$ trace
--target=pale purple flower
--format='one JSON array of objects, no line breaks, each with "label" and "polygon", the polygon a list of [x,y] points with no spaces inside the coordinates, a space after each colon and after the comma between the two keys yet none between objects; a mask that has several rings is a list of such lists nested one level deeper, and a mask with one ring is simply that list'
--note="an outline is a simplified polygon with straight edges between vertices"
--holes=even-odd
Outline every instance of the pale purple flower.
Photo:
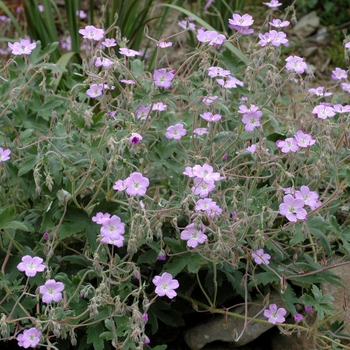
[{"label": "pale purple flower", "polygon": [[248,108],[246,105],[240,105],[238,110],[237,112],[241,114],[249,113],[254,112],[255,112],[259,111],[259,107],[253,104]]},{"label": "pale purple flower", "polygon": [[282,4],[283,3],[279,3],[278,0],[272,0],[269,2],[265,2],[261,3],[271,8],[275,8],[281,6]]},{"label": "pale purple flower", "polygon": [[347,72],[344,70],[338,67],[336,68],[332,71],[332,76],[331,76],[333,80],[338,80],[338,81],[343,79],[347,79]]},{"label": "pale purple flower", "polygon": [[241,16],[238,14],[233,14],[233,19],[229,19],[229,24],[232,26],[244,27],[248,27],[252,25],[254,22],[251,15],[247,14],[245,14],[242,16]]},{"label": "pale purple flower", "polygon": [[109,47],[113,47],[117,45],[116,42],[116,40],[114,38],[110,39],[109,38],[105,38],[105,39],[101,44],[106,47],[111,48]]},{"label": "pale purple flower", "polygon": [[136,84],[134,80],[121,79],[120,82],[123,83],[124,83],[128,85],[135,85]]},{"label": "pale purple flower", "polygon": [[162,102],[156,102],[158,103],[154,103],[152,109],[153,110],[163,111],[167,109],[167,105]]},{"label": "pale purple flower", "polygon": [[282,44],[287,47],[288,45],[289,47],[289,42],[287,38],[285,33],[280,31],[281,32],[274,31],[276,30],[272,30],[271,29],[270,34],[272,34],[273,38],[271,42],[273,46],[279,47]]},{"label": "pale purple flower", "polygon": [[146,312],[142,314],[141,319],[144,323],[147,323],[148,321],[148,312],[147,314]]},{"label": "pale purple flower", "polygon": [[212,95],[210,96],[205,96],[202,100],[203,103],[207,105],[211,105],[214,101],[218,99],[218,96],[214,95],[214,96]]},{"label": "pale purple flower", "polygon": [[132,133],[130,138],[129,140],[130,144],[135,145],[137,144],[143,139],[141,135],[137,133]]},{"label": "pale purple flower", "polygon": [[253,33],[254,33],[254,29],[250,28],[248,27],[250,26],[241,26],[233,25],[229,24],[229,28],[234,29],[239,33],[243,35],[249,35]]},{"label": "pale purple flower", "polygon": [[220,215],[222,213],[222,209],[216,204],[216,202],[209,198],[204,198],[206,199],[201,199],[197,201],[196,206],[193,208],[197,211],[203,211],[208,217],[213,218]]},{"label": "pale purple flower", "polygon": [[105,213],[100,212],[96,213],[96,215],[92,217],[92,221],[97,223],[98,224],[102,224],[110,218],[110,214],[109,213]]},{"label": "pale purple flower", "polygon": [[252,144],[252,145],[246,148],[247,151],[253,154],[254,154],[256,150],[256,146],[257,146],[256,144]]},{"label": "pale purple flower", "polygon": [[284,141],[280,140],[276,141],[276,146],[281,149],[282,152],[284,153],[295,152],[299,150],[297,141],[293,138],[286,138]]},{"label": "pale purple flower", "polygon": [[179,22],[178,23],[179,26],[185,30],[191,30],[195,31],[196,29],[196,27],[194,23],[189,22],[189,20],[185,20],[187,19],[183,20]]},{"label": "pale purple flower", "polygon": [[60,44],[63,50],[64,49],[68,51],[71,51],[72,49],[72,41],[70,36],[67,36],[67,37],[60,40]]},{"label": "pale purple flower", "polygon": [[208,72],[208,76],[212,78],[219,77],[226,77],[230,75],[230,71],[228,70],[224,70],[223,68],[216,66],[211,66],[213,67],[209,67]]},{"label": "pale purple flower", "polygon": [[96,98],[102,96],[104,88],[105,88],[105,84],[92,84],[86,92],[87,95],[91,98]]},{"label": "pale purple flower", "polygon": [[203,166],[197,165],[196,164],[193,168],[193,172],[194,176],[204,180],[205,181],[209,183],[211,183],[213,181],[219,181],[222,179],[220,175],[220,173],[216,172],[213,171],[213,167],[212,166],[208,164],[204,164]]},{"label": "pale purple flower", "polygon": [[167,129],[167,131],[165,135],[167,139],[173,139],[177,140],[186,135],[186,130],[183,125],[184,124],[178,123],[177,124],[170,126]]},{"label": "pale purple flower", "polygon": [[244,83],[236,78],[232,76],[230,76],[226,79],[216,79],[219,85],[225,88],[235,88],[238,86],[236,85],[244,86]]},{"label": "pale purple flower", "polygon": [[350,111],[350,105],[346,105],[344,106],[340,104],[337,104],[333,105],[333,108],[334,112],[341,114],[345,113],[349,113]]},{"label": "pale purple flower", "polygon": [[312,306],[305,306],[305,312],[309,314],[313,312],[313,310]]},{"label": "pale purple flower", "polygon": [[167,72],[165,68],[160,69],[156,70],[155,70],[153,75],[154,83],[159,87],[163,87],[164,89],[168,89],[172,87],[172,79],[173,81],[175,74],[174,75],[173,71]]},{"label": "pale purple flower", "polygon": [[295,188],[293,187],[289,187],[287,188],[282,188],[284,192],[286,195],[289,194],[294,196],[295,192]]},{"label": "pale purple flower", "polygon": [[34,277],[35,276],[37,272],[43,272],[46,267],[46,266],[42,264],[43,260],[42,258],[38,257],[32,257],[28,255],[26,255],[22,257],[22,262],[17,265],[17,269],[22,272],[25,272],[26,276],[30,277]]},{"label": "pale purple flower", "polygon": [[177,294],[175,291],[179,286],[179,284],[177,280],[173,278],[171,274],[166,272],[165,272],[160,276],[155,276],[152,281],[155,286],[156,286],[155,293],[159,296],[165,296],[165,295],[170,299],[174,298]]},{"label": "pale purple flower", "polygon": [[98,57],[94,63],[94,64],[96,67],[100,67],[102,66],[107,69],[108,68],[114,63],[109,59],[104,57]]},{"label": "pale purple flower", "polygon": [[277,28],[280,28],[289,26],[290,22],[288,21],[282,21],[279,19],[273,19],[272,22],[269,22],[270,25]]},{"label": "pale purple flower", "polygon": [[285,309],[283,308],[278,308],[276,304],[270,304],[269,307],[269,309],[264,310],[264,316],[268,318],[268,321],[272,324],[281,323],[285,322],[285,318],[284,317],[287,313]]},{"label": "pale purple flower", "polygon": [[136,110],[135,112],[136,118],[141,120],[145,120],[150,112],[150,106],[148,106],[140,105]]},{"label": "pale purple flower", "polygon": [[202,28],[198,30],[197,38],[199,42],[208,43],[209,47],[210,46],[220,47],[226,39],[225,35],[217,33],[216,31],[212,31],[212,30],[205,31],[204,28]]},{"label": "pale purple flower", "polygon": [[307,216],[306,218],[307,213],[305,209],[303,208],[304,206],[304,202],[303,200],[294,198],[292,195],[288,195],[284,196],[284,202],[279,205],[279,211],[281,215],[286,216],[287,219],[292,222],[297,222],[297,220],[306,220]]},{"label": "pale purple flower", "polygon": [[347,42],[344,46],[345,48],[350,49],[350,42]]},{"label": "pale purple flower", "polygon": [[160,261],[165,261],[167,257],[167,256],[164,250],[161,250],[158,254],[157,259],[155,260]]},{"label": "pale purple flower", "polygon": [[193,168],[189,167],[186,167],[184,172],[182,173],[185,175],[191,178],[196,177],[196,174],[195,176]]},{"label": "pale purple flower", "polygon": [[4,15],[1,15],[0,17],[0,21],[3,22],[11,23],[12,22],[11,18],[8,17]]},{"label": "pale purple flower", "polygon": [[304,148],[312,145],[315,144],[316,140],[312,139],[312,137],[310,134],[306,134],[302,131],[300,130],[296,132],[295,139],[297,141],[297,145],[300,147],[304,147]]},{"label": "pale purple flower", "polygon": [[206,5],[204,7],[204,11],[208,10],[211,6],[213,2],[214,4],[215,0],[207,0]]},{"label": "pale purple flower", "polygon": [[307,65],[304,61],[303,58],[301,58],[297,56],[290,56],[284,60],[288,63],[286,63],[286,69],[288,70],[292,70],[296,73],[300,74],[304,73],[305,70],[307,70]]},{"label": "pale purple flower", "polygon": [[208,132],[207,128],[197,128],[193,130],[193,133],[197,135],[202,136],[205,134],[208,134]]},{"label": "pale purple flower", "polygon": [[26,348],[32,347],[34,348],[40,341],[40,340],[42,333],[41,331],[34,327],[29,329],[25,329],[22,334],[17,335],[18,346]]},{"label": "pale purple flower", "polygon": [[310,191],[309,187],[305,185],[302,185],[300,189],[295,191],[295,198],[297,199],[301,199],[304,203],[304,205],[307,205],[311,207],[315,206],[318,200],[318,193],[314,191]]},{"label": "pale purple flower", "polygon": [[137,172],[133,172],[135,173],[130,174],[128,178],[124,180],[124,183],[127,188],[126,189],[127,194],[131,195],[129,196],[134,196],[138,195],[140,196],[144,196],[150,183],[148,178],[144,177],[141,173]]},{"label": "pale purple flower", "polygon": [[260,119],[262,115],[262,112],[260,111],[255,111],[257,112],[252,112],[244,114],[242,118],[242,123],[245,124],[245,130],[248,132],[253,132],[255,128],[261,125],[260,123]]},{"label": "pale purple flower", "polygon": [[200,114],[200,118],[201,117],[205,120],[209,122],[217,122],[221,120],[222,116],[219,114],[214,114],[210,112],[206,112],[202,114]]},{"label": "pale purple flower", "polygon": [[343,92],[344,91],[350,94],[350,84],[348,83],[344,83],[340,84],[342,85]]},{"label": "pale purple flower", "polygon": [[107,111],[107,116],[112,117],[114,117],[115,116],[117,112],[115,111]]},{"label": "pale purple flower", "polygon": [[308,92],[310,92],[310,93],[320,97],[327,97],[332,95],[334,93],[328,92],[324,92],[324,88],[323,86],[319,86],[321,87],[313,88],[309,89]]},{"label": "pale purple flower", "polygon": [[202,198],[205,198],[209,196],[209,192],[210,194],[215,188],[215,186],[214,181],[204,181],[202,178],[196,177],[194,179],[194,185],[191,189],[192,193],[195,195],[199,195],[201,199]]},{"label": "pale purple flower", "polygon": [[40,294],[43,294],[42,301],[47,304],[53,302],[51,301],[58,302],[63,298],[61,293],[64,289],[64,284],[61,282],[57,282],[53,279],[50,279],[42,286],[39,287]]},{"label": "pale purple flower", "polygon": [[103,222],[100,231],[101,238],[101,242],[114,245],[118,247],[122,247],[123,245],[125,229],[125,223],[121,222],[121,220],[117,215],[113,215],[113,216]]},{"label": "pale purple flower", "polygon": [[335,114],[333,107],[331,107],[329,103],[321,103],[321,104],[317,106],[312,110],[312,114],[315,114],[318,118],[323,119],[329,118],[335,116],[336,112]]},{"label": "pale purple flower", "polygon": [[198,247],[196,246],[200,243],[204,243],[207,239],[207,237],[204,233],[206,229],[206,228],[201,222],[198,226],[194,223],[190,223],[192,224],[187,225],[185,229],[181,232],[180,238],[183,240],[187,240],[187,246],[193,248]]},{"label": "pale purple flower", "polygon": [[10,158],[11,150],[9,149],[4,150],[1,146],[0,149],[0,163],[3,162],[8,161]]},{"label": "pale purple flower", "polygon": [[119,53],[128,57],[134,57],[140,55],[139,51],[131,50],[133,49],[124,48],[120,48],[119,51]]},{"label": "pale purple flower", "polygon": [[264,47],[272,42],[273,38],[273,35],[270,33],[268,32],[264,34],[259,33],[258,35],[260,40],[257,44],[263,47]]},{"label": "pale purple flower", "polygon": [[171,47],[173,44],[172,42],[159,41],[157,44],[158,47],[163,48]]},{"label": "pale purple flower", "polygon": [[17,55],[29,55],[36,47],[36,43],[31,43],[29,40],[25,39],[20,39],[20,41],[18,42],[12,43],[8,43],[8,47],[12,50],[12,54]]},{"label": "pale purple flower", "polygon": [[255,263],[259,265],[261,264],[268,265],[271,258],[271,257],[269,254],[265,253],[263,249],[259,249],[256,251],[252,252],[252,258],[254,259]]},{"label": "pale purple flower", "polygon": [[44,6],[41,4],[39,4],[38,7],[39,12],[44,12]]},{"label": "pale purple flower", "polygon": [[76,13],[76,17],[77,15],[80,19],[84,19],[87,18],[87,13],[86,15],[85,11],[81,10],[77,10]]},{"label": "pale purple flower", "polygon": [[295,322],[298,323],[303,319],[303,316],[301,314],[297,313],[293,316]]},{"label": "pale purple flower", "polygon": [[87,39],[96,41],[100,41],[104,36],[104,31],[103,29],[99,29],[93,26],[89,25],[84,28],[86,29],[81,29],[80,28],[79,33],[82,34],[84,39]]}]

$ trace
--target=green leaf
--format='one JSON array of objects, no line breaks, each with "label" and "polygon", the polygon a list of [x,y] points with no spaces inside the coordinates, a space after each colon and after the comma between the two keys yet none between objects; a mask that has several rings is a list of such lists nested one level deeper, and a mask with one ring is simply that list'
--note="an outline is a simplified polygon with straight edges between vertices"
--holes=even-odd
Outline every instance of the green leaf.
[{"label": "green leaf", "polygon": [[37,156],[28,156],[26,160],[19,165],[18,177],[19,177],[33,170],[36,164],[37,160]]},{"label": "green leaf", "polygon": [[175,256],[173,260],[169,263],[166,264],[164,268],[164,271],[170,273],[173,277],[174,278],[179,273],[189,264],[190,260],[191,259],[190,254],[184,254],[186,255]]},{"label": "green leaf", "polygon": [[201,255],[194,253],[193,252],[190,256],[190,258],[187,264],[187,269],[189,273],[196,273],[200,270],[202,266],[207,264],[207,261]]},{"label": "green leaf", "polygon": [[11,222],[14,217],[15,213],[15,209],[12,207],[10,207],[5,209],[0,212],[0,229],[5,228],[7,228],[7,225]]},{"label": "green leaf", "polygon": [[103,323],[97,323],[86,327],[88,328],[87,329],[87,343],[89,344],[93,344],[94,350],[103,350],[104,348],[104,341],[100,336],[105,330],[102,324]]}]

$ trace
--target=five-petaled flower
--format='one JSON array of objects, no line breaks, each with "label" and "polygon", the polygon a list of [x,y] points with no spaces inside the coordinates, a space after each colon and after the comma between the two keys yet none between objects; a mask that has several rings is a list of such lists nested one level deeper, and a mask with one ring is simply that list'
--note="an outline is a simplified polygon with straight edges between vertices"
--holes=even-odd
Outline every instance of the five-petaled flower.
[{"label": "five-petaled flower", "polygon": [[303,207],[304,207],[304,200],[295,198],[291,195],[288,195],[284,196],[284,202],[279,205],[279,211],[281,215],[286,216],[287,219],[292,222],[297,222],[297,220],[306,220],[307,216],[307,212],[306,211]]},{"label": "five-petaled flower", "polygon": [[27,329],[17,336],[18,346],[26,348],[32,347],[36,347],[36,346],[40,341],[41,335],[42,335],[41,331],[34,327],[33,328]]},{"label": "five-petaled flower", "polygon": [[96,41],[100,41],[104,36],[104,31],[103,29],[99,29],[93,26],[89,25],[84,28],[86,29],[81,29],[80,28],[79,33],[82,34],[84,39],[87,39]]},{"label": "five-petaled flower", "polygon": [[119,53],[128,57],[134,57],[139,55],[141,54],[137,51],[131,49],[125,48],[120,48],[119,51]]},{"label": "five-petaled flower", "polygon": [[165,135],[167,139],[173,139],[177,140],[181,139],[181,137],[186,135],[186,130],[183,125],[184,124],[178,123],[177,124],[170,126],[167,129],[167,131]]},{"label": "five-petaled flower", "polygon": [[171,274],[166,272],[165,272],[160,276],[155,276],[152,281],[153,283],[156,287],[155,292],[158,296],[162,296],[166,295],[166,296],[171,299],[173,298],[178,294],[174,291],[179,287],[179,284],[177,280],[173,278]]},{"label": "five-petaled flower", "polygon": [[189,247],[196,248],[199,243],[203,243],[207,240],[207,236],[204,233],[206,229],[206,227],[202,224],[197,225],[194,223],[190,223],[192,224],[187,225],[185,229],[181,232],[181,234],[180,238],[183,240],[187,240],[187,246]]},{"label": "five-petaled flower", "polygon": [[8,43],[8,47],[12,50],[12,54],[17,55],[29,55],[36,47],[36,42],[32,43],[28,40],[26,39],[22,39],[18,42],[12,43]]},{"label": "five-petaled flower", "polygon": [[271,258],[271,257],[269,254],[265,253],[263,249],[258,249],[258,250],[253,252],[252,255],[253,258],[256,264],[260,265],[261,264],[268,265]]},{"label": "five-petaled flower", "polygon": [[130,195],[130,196],[134,196],[138,195],[140,196],[144,196],[150,183],[148,178],[144,177],[141,173],[137,172],[135,172],[131,174],[130,173],[129,177],[124,180],[124,184],[126,187],[126,193]]},{"label": "five-petaled flower", "polygon": [[270,324],[283,323],[285,320],[284,316],[285,316],[287,312],[286,311],[284,308],[278,308],[276,304],[270,304],[269,307],[269,309],[265,309],[264,312],[264,316],[268,318],[268,322],[272,323]]},{"label": "five-petaled flower", "polygon": [[22,272],[25,272],[26,276],[30,277],[34,277],[35,276],[37,272],[43,272],[46,267],[46,266],[42,264],[43,260],[42,258],[38,257],[32,257],[28,255],[26,255],[22,257],[22,262],[17,265],[18,270]]},{"label": "five-petaled flower", "polygon": [[172,81],[174,77],[175,76],[174,71],[166,72],[168,71],[164,68],[156,70],[155,69],[153,76],[154,83],[159,87],[163,87],[164,89],[168,89],[172,87]]},{"label": "five-petaled flower", "polygon": [[301,74],[308,68],[306,63],[305,63],[303,59],[297,56],[290,56],[285,59],[286,63],[286,69],[288,70],[292,70],[296,73]]},{"label": "five-petaled flower", "polygon": [[57,282],[53,279],[50,279],[43,285],[39,287],[40,294],[43,294],[42,301],[45,303],[50,303],[53,301],[55,302],[59,302],[63,297],[61,292],[64,290],[64,284],[61,282]]},{"label": "five-petaled flower", "polygon": [[11,150],[9,149],[4,150],[1,146],[0,148],[0,162],[4,162],[10,159]]}]

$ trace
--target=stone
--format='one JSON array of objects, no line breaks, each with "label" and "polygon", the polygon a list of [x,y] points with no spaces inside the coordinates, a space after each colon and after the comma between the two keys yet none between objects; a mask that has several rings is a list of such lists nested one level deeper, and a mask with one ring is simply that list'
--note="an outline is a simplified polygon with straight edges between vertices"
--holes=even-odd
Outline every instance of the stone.
[{"label": "stone", "polygon": [[304,38],[310,35],[316,31],[320,24],[320,20],[318,16],[317,15],[316,11],[313,11],[308,14],[300,19],[295,26],[294,25],[293,31],[298,37],[303,38]]},{"label": "stone", "polygon": [[[191,350],[201,350],[205,345],[215,341],[228,342],[229,343],[229,348],[237,348],[249,343],[274,326],[273,324],[256,322],[252,321],[248,324],[246,329],[241,337],[235,342],[235,335],[240,335],[243,329],[245,321],[246,320],[229,316],[225,321],[225,316],[214,316],[212,319],[189,330],[185,333],[184,338],[186,343]],[[255,318],[263,320],[268,320],[263,315],[263,308],[261,300],[255,300],[250,304],[248,306],[248,316],[253,317],[259,313],[261,313]],[[276,303],[279,308],[282,307],[286,308],[285,304],[277,292],[273,291],[270,295],[269,303],[271,304]],[[230,310],[230,311],[244,316],[245,310],[245,306],[243,305]]]}]

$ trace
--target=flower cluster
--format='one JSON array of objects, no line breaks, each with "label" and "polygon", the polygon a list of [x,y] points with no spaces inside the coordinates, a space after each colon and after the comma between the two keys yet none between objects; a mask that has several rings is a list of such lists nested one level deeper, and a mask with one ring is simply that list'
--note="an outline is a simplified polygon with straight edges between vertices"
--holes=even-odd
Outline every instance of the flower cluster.
[{"label": "flower cluster", "polygon": [[124,191],[131,196],[137,196],[135,195],[144,196],[150,183],[148,178],[144,177],[141,173],[137,172],[135,172],[131,174],[124,180],[120,180],[116,181],[114,187],[113,185],[113,189],[120,191]]},{"label": "flower cluster", "polygon": [[218,172],[213,172],[213,167],[207,164],[202,165],[204,166],[196,165],[193,167],[186,167],[183,174],[191,178],[194,178],[194,185],[191,189],[193,194],[198,195],[202,198],[208,197],[209,193],[215,189],[215,182],[223,179]]},{"label": "flower cluster", "polygon": [[114,245],[118,247],[122,247],[123,245],[125,229],[125,223],[121,222],[121,219],[116,215],[111,215],[108,213],[97,212],[96,216],[92,217],[92,221],[103,226],[100,229],[101,242]]},{"label": "flower cluster", "polygon": [[295,190],[292,188],[285,188],[284,190],[286,195],[284,197],[284,202],[279,205],[279,211],[281,215],[286,216],[287,219],[292,222],[296,222],[298,220],[306,220],[307,216],[307,212],[304,208],[305,205],[309,206],[312,211],[321,205],[321,203],[318,199],[318,194],[314,191],[310,191],[309,186],[303,185],[299,190]]},{"label": "flower cluster", "polygon": [[206,227],[201,223],[198,225],[194,223],[190,223],[192,224],[187,225],[185,229],[181,232],[180,238],[183,240],[187,240],[187,246],[189,247],[196,248],[199,243],[203,243],[207,240],[207,236],[204,233],[206,229]]},{"label": "flower cluster", "polygon": [[332,95],[334,93],[329,92],[325,92],[324,89],[326,89],[322,86],[320,86],[316,88],[311,88],[307,91],[310,93],[315,95],[319,97],[327,97]]},{"label": "flower cluster", "polygon": [[216,31],[210,30],[207,31],[202,28],[198,30],[197,38],[199,42],[206,43],[210,46],[214,46],[218,49],[223,43],[226,39],[225,35],[217,33]]},{"label": "flower cluster", "polygon": [[205,198],[197,201],[195,208],[194,206],[195,211],[203,211],[208,217],[212,219],[217,216],[220,216],[222,212],[222,209],[218,206],[216,202],[209,198]]},{"label": "flower cluster", "polygon": [[349,113],[350,111],[350,105],[346,105],[344,106],[340,104],[335,104],[334,103],[333,108],[330,103],[322,102],[321,103],[313,108],[312,113],[312,114],[316,115],[319,119],[324,119],[333,117],[338,113],[340,114],[345,113]]},{"label": "flower cluster", "polygon": [[264,47],[269,44],[278,47],[282,44],[285,46],[289,46],[289,42],[284,32],[278,32],[275,30],[270,30],[270,31],[264,34],[259,33],[259,37],[260,41],[257,43],[261,46]]},{"label": "flower cluster", "polygon": [[260,118],[262,117],[263,113],[259,110],[257,106],[252,104],[249,108],[245,105],[241,105],[239,108],[238,113],[243,114],[242,121],[244,125],[245,123],[245,130],[248,132],[253,132],[256,127],[260,126]]},{"label": "flower cluster", "polygon": [[276,146],[281,149],[283,153],[295,152],[299,150],[299,147],[304,148],[308,147],[314,144],[315,144],[316,140],[312,139],[312,135],[306,134],[302,131],[300,129],[295,135],[293,138],[286,138],[284,141],[280,140],[276,141]]}]

